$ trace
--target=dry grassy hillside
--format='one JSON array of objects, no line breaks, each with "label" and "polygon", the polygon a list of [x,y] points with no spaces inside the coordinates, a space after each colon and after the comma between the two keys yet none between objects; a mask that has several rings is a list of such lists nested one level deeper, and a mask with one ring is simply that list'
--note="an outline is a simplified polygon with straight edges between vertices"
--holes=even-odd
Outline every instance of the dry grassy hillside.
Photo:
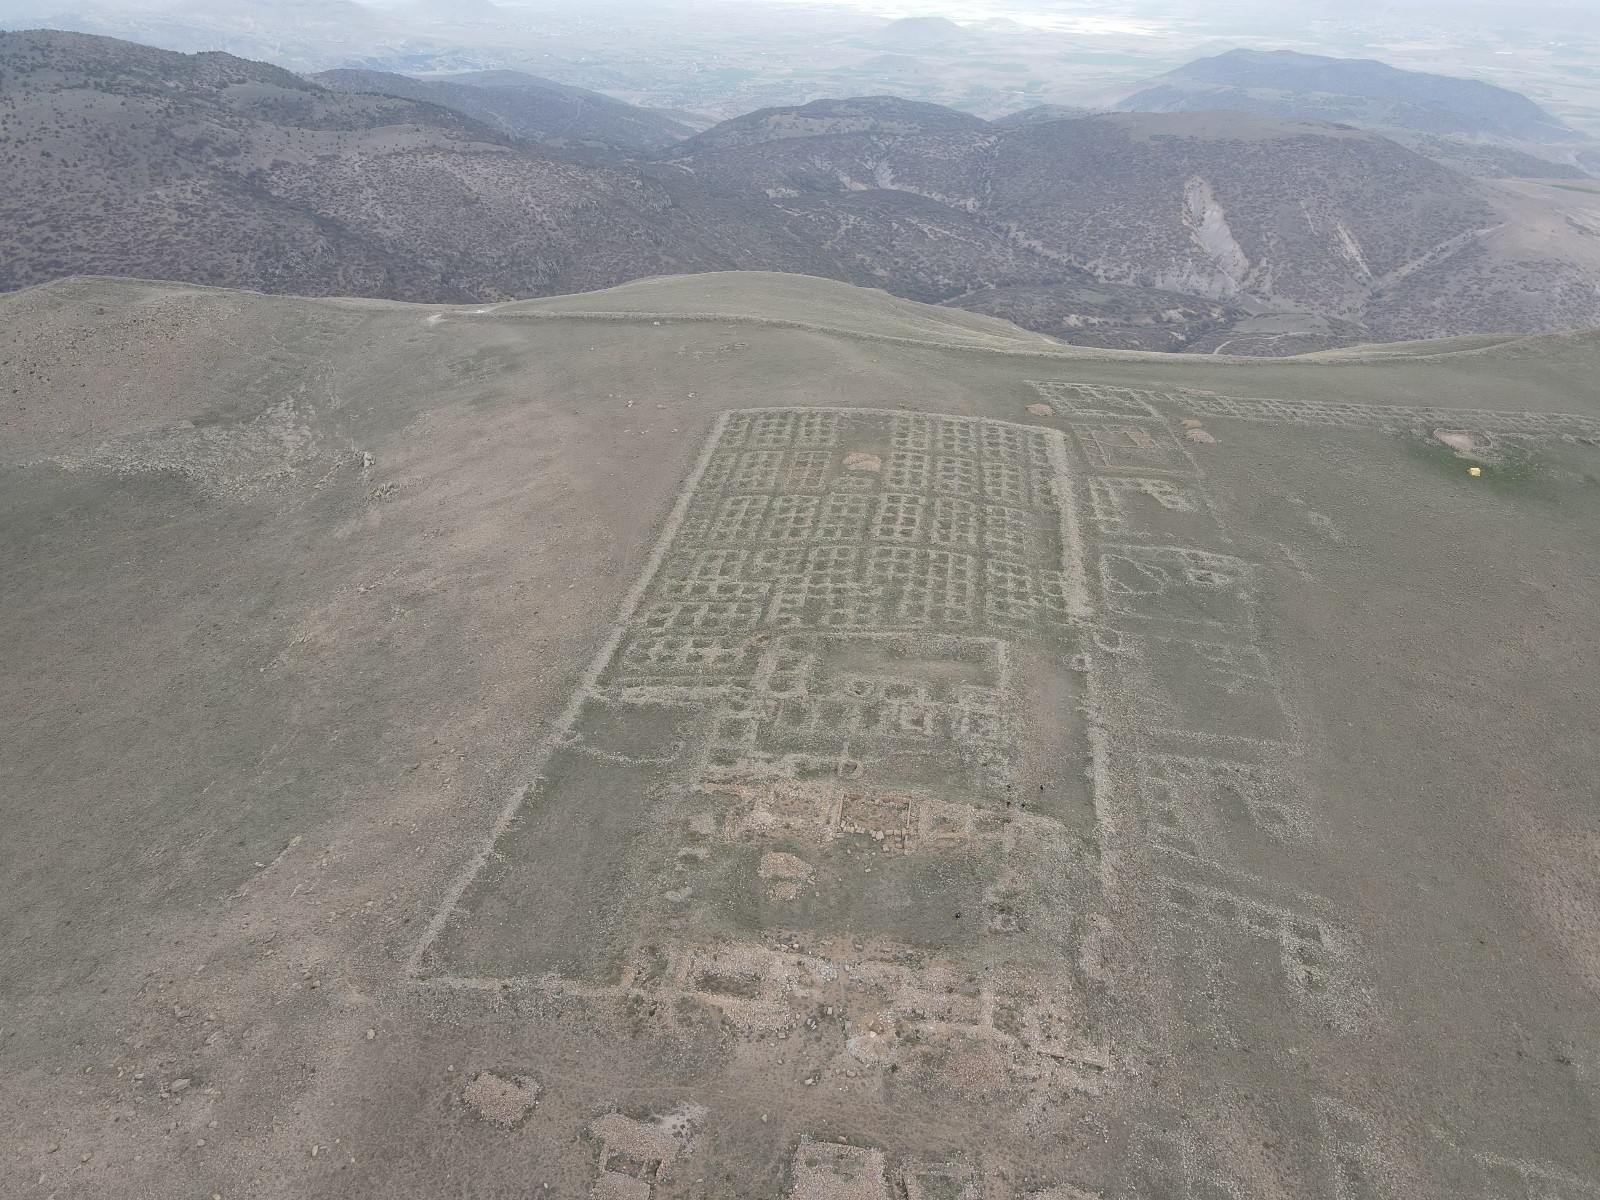
[{"label": "dry grassy hillside", "polygon": [[[1321,122],[1230,113],[1124,114],[1004,124],[919,120],[921,107],[886,98],[838,105],[830,101],[737,119],[670,151],[717,189],[775,196],[780,204],[823,210],[890,190],[932,199],[981,229],[1027,249],[1065,272],[1053,321],[1042,319],[1039,293],[1005,315],[1029,314],[1035,327],[1058,331],[1062,315],[1094,317],[1073,295],[1096,282],[1186,294],[1190,311],[1204,311],[1192,297],[1357,323],[1378,338],[1572,327],[1600,323],[1600,293],[1579,285],[1542,293],[1527,282],[1540,275],[1599,280],[1581,222],[1562,235],[1511,247],[1492,237],[1509,219],[1494,188],[1376,134]],[[1473,281],[1465,291],[1445,283],[1458,268]],[[988,285],[1034,284],[990,275]],[[997,312],[993,299],[970,301]],[[1191,343],[1211,331],[1191,328]],[[1530,220],[1526,207],[1512,223]]]},{"label": "dry grassy hillside", "polygon": [[988,318],[795,275],[711,273],[493,306],[418,306],[78,277],[0,297],[0,1093],[0,1193],[8,1196],[549,1197],[553,1200],[1593,1200],[1600,1195],[1600,907],[1595,900],[1600,762],[1600,333],[1484,338],[1271,360],[1069,348]]},{"label": "dry grassy hillside", "polygon": [[165,277],[278,291],[471,300],[575,289],[673,269],[698,269],[721,263],[715,241],[740,237],[736,213],[710,235],[680,214],[668,192],[637,175],[559,161],[444,107],[395,97],[336,94],[276,68],[220,54],[186,56],[82,34],[0,34],[0,167],[12,184],[0,198],[0,227],[8,231],[0,287],[14,288],[82,271]]}]

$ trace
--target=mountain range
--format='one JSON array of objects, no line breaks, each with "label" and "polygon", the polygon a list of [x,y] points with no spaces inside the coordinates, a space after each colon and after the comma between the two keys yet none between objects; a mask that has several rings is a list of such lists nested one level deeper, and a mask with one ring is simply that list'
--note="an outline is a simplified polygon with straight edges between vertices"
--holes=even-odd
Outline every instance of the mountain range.
[{"label": "mountain range", "polygon": [[[1039,104],[1103,106],[1145,88],[1188,56],[1244,46],[1265,50],[1316,46],[1325,54],[1366,55],[1379,45],[1414,69],[1410,83],[1433,87],[1424,71],[1468,76],[1524,92],[1573,128],[1600,137],[1600,113],[1589,72],[1600,45],[1591,16],[1574,0],[1560,21],[1544,22],[1554,8],[1497,4],[1501,17],[1435,4],[1424,25],[1399,33],[1385,4],[1246,3],[1145,12],[1143,19],[1036,9],[1019,20],[912,16],[895,21],[857,5],[803,0],[698,0],[697,4],[621,3],[599,6],[549,0],[365,0],[8,0],[0,9],[0,29],[45,27],[111,36],[178,51],[221,50],[310,73],[349,67],[429,76],[511,68],[653,107],[727,119],[764,107],[802,104],[817,98],[885,94],[938,103],[991,118]],[[1303,88],[1293,79],[1248,86],[1296,90],[1315,105],[1320,91],[1358,97],[1375,84],[1353,79]],[[1402,104],[1434,108],[1434,97],[1413,91]],[[1327,115],[1314,109],[1282,115]]]},{"label": "mountain range", "polygon": [[1572,143],[1582,138],[1523,94],[1482,81],[1400,69],[1377,61],[1340,58],[1287,51],[1260,51],[1240,49],[1190,62],[1141,86],[1116,106],[1124,111],[1194,111],[1226,109],[1280,116],[1310,117],[1426,133],[1539,144]]},{"label": "mountain range", "polygon": [[626,153],[648,153],[666,148],[688,137],[705,124],[691,125],[672,115],[625,103],[589,89],[570,86],[520,71],[504,70],[469,72],[438,79],[418,79],[394,73],[341,68],[308,76],[312,81],[335,92],[376,93],[437,104],[471,117],[508,136],[560,148],[598,149]]},{"label": "mountain range", "polygon": [[1123,348],[1280,353],[1351,342],[1506,330],[1541,331],[1600,324],[1600,212],[1589,192],[1481,179],[1375,132],[1323,121],[1240,113],[1121,113],[992,122],[939,106],[875,96],[761,110],[691,135],[676,117],[526,75],[423,80],[347,70],[313,80],[223,53],[184,55],[82,34],[0,33],[0,166],[16,184],[0,200],[0,287],[17,288],[76,273],[132,275],[286,292],[466,303],[583,290],[661,273],[757,268],[820,275],[1006,318],[1066,340]]}]

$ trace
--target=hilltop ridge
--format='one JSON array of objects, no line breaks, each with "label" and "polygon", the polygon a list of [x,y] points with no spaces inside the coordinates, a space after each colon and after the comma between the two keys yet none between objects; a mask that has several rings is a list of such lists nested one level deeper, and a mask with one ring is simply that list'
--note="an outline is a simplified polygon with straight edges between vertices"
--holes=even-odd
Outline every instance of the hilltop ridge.
[{"label": "hilltop ridge", "polygon": [[695,130],[675,118],[619,101],[589,89],[577,88],[516,71],[473,72],[434,78],[416,78],[382,71],[339,69],[308,75],[313,82],[337,92],[386,94],[442,105],[516,138],[562,148],[611,150],[628,155],[662,150],[692,134]]},{"label": "hilltop ridge", "polygon": [[1194,111],[1210,109],[1236,109],[1273,115],[1300,116],[1401,128],[1418,132],[1541,144],[1580,141],[1580,136],[1523,94],[1477,80],[1401,69],[1373,60],[1339,58],[1285,50],[1263,51],[1241,49],[1196,60],[1156,78],[1117,105],[1125,111]]},{"label": "hilltop ridge", "polygon": [[463,307],[79,277],[0,295],[0,724],[0,933],[8,1134],[30,1186],[118,1195],[441,1196],[461,1189],[659,1200],[705,1195],[813,1200],[1202,1196],[1326,1200],[1364,1167],[1420,1200],[1494,1194],[1504,1182],[1583,1199],[1600,1187],[1600,1153],[1579,1071],[1600,1057],[1591,853],[1600,752],[1600,332],[1256,359],[1069,347],[977,316],[799,275],[723,273],[637,280],[606,292]]}]

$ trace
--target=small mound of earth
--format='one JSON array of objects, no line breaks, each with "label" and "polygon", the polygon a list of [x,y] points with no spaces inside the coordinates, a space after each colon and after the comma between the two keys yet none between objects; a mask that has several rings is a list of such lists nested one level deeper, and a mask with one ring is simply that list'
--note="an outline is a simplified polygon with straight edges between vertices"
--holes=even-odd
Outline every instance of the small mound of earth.
[{"label": "small mound of earth", "polygon": [[1027,405],[1027,411],[1034,416],[1047,418],[1055,415],[1054,410],[1050,405],[1041,403]]},{"label": "small mound of earth", "polygon": [[463,1098],[482,1118],[509,1129],[521,1122],[536,1105],[541,1088],[535,1080],[527,1076],[507,1078],[486,1071],[481,1073],[464,1089]]},{"label": "small mound of earth", "polygon": [[815,873],[814,868],[804,860],[794,855],[781,852],[769,852],[762,857],[758,869],[759,878],[776,881],[768,892],[772,897],[790,902],[798,897],[801,885],[811,879]]},{"label": "small mound of earth", "polygon": [[1452,450],[1457,457],[1478,459],[1486,457],[1492,446],[1491,440],[1485,435],[1463,430],[1435,429],[1432,434],[1433,438]]},{"label": "small mound of earth", "polygon": [[1214,444],[1217,439],[1204,429],[1197,427],[1186,429],[1185,435],[1186,439],[1193,442],[1208,444]]},{"label": "small mound of earth", "polygon": [[845,469],[853,471],[870,472],[879,472],[882,468],[882,460],[880,456],[875,454],[857,451],[849,454],[845,457],[843,465]]},{"label": "small mound of earth", "polygon": [[808,863],[794,855],[781,852],[770,852],[763,855],[758,868],[758,875],[764,879],[810,879],[814,873],[814,868]]}]

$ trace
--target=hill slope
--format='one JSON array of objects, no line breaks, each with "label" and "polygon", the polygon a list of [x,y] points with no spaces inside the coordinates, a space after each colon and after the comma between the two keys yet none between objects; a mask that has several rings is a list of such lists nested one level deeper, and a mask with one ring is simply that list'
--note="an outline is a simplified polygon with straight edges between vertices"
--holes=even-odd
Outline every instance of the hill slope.
[{"label": "hill slope", "polygon": [[1285,51],[1237,50],[1195,61],[1150,81],[1148,86],[1121,101],[1117,107],[1129,111],[1189,111],[1227,109],[1401,128],[1418,132],[1539,143],[1580,141],[1579,136],[1522,94],[1481,81],[1403,70],[1372,60],[1343,59]]},{"label": "hill slope", "polygon": [[743,237],[736,212],[724,213],[715,231],[685,214],[666,189],[639,175],[559,161],[444,107],[396,97],[332,92],[280,69],[222,54],[183,55],[84,34],[0,34],[0,167],[14,184],[0,198],[0,227],[8,231],[0,287],[14,288],[76,272],[143,274],[312,294],[341,293],[469,300],[587,287],[658,272],[728,265],[714,243]]},{"label": "hill slope", "polygon": [[[1516,206],[1508,195],[1370,132],[1313,121],[1229,113],[1126,114],[1002,124],[923,119],[919,106],[886,99],[815,104],[755,114],[714,128],[673,149],[702,186],[823,210],[890,193],[918,195],[1074,274],[1070,287],[1091,279],[1366,324],[1379,336],[1567,327],[1600,323],[1600,293],[1591,300],[1586,283],[1600,280],[1584,216],[1541,247],[1496,241]],[[1442,283],[1458,265],[1470,271],[1474,285],[1463,294]],[[1546,292],[1527,285],[1548,271],[1564,288]],[[1412,278],[1426,266],[1433,292]],[[1029,282],[986,276],[988,286]]]},{"label": "hill slope", "polygon": [[933,47],[942,47],[960,43],[965,36],[964,28],[947,18],[933,16],[929,17],[906,17],[892,21],[870,37],[876,43],[901,49],[917,50]]},{"label": "hill slope", "polygon": [[378,71],[343,69],[318,73],[308,77],[329,90],[347,93],[379,93],[433,103],[452,109],[512,137],[562,147],[595,148],[632,153],[662,150],[693,133],[693,129],[668,116],[621,102],[600,93],[560,84],[517,71],[475,72],[443,79],[420,79]]},{"label": "hill slope", "polygon": [[299,298],[82,277],[0,297],[0,991],[8,1178],[16,1195],[854,1200],[1321,1200],[1341,1196],[1592,1198],[1600,1189],[1592,1081],[1600,1071],[1600,910],[1594,896],[1600,733],[1600,332],[1272,361],[1079,350],[833,281],[715,273],[480,309]]}]

